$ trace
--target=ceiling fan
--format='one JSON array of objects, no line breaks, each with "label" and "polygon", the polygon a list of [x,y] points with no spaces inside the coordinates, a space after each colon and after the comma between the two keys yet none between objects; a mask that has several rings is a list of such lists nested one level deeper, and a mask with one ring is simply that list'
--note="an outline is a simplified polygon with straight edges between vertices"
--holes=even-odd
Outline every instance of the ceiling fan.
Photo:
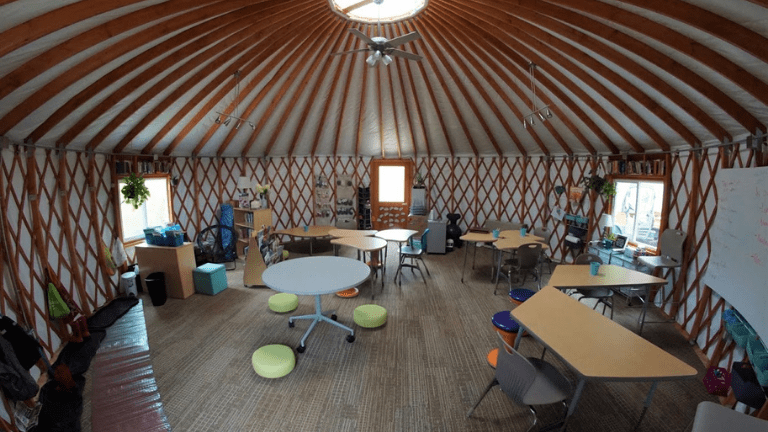
[{"label": "ceiling fan", "polygon": [[[419,61],[424,57],[395,48],[411,41],[421,39],[421,35],[416,31],[391,39],[387,39],[381,36],[381,24],[380,20],[377,22],[379,35],[371,38],[354,28],[350,28],[349,31],[368,45],[368,47],[349,51],[334,53],[331,55],[339,55],[367,51],[371,51],[371,55],[367,57],[366,62],[371,68],[380,62],[388,66],[393,60],[391,56],[401,57],[411,60]],[[374,0],[374,2],[380,6],[383,0]]]}]

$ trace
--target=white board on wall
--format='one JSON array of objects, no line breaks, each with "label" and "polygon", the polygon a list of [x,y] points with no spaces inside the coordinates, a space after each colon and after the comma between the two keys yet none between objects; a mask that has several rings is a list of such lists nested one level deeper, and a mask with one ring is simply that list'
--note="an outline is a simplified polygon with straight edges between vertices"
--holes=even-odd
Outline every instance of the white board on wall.
[{"label": "white board on wall", "polygon": [[704,283],[710,287],[741,313],[757,332],[763,341],[768,341],[768,166],[758,168],[724,169],[717,172],[716,183],[718,195],[717,213],[713,225],[710,229],[711,250],[709,263],[704,278]]}]

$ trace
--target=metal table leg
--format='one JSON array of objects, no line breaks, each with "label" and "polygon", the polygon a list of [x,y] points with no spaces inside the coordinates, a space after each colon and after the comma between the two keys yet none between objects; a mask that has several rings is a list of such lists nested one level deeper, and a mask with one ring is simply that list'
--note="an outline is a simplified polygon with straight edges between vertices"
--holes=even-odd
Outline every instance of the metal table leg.
[{"label": "metal table leg", "polygon": [[464,275],[469,246],[469,242],[466,242],[465,249],[466,247],[465,252],[464,263],[462,267],[462,274],[461,281],[463,284],[464,280]]}]

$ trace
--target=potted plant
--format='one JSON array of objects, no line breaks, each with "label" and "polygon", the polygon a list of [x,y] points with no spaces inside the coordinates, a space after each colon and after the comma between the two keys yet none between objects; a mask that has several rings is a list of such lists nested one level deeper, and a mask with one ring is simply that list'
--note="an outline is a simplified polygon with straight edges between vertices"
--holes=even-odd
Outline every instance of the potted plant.
[{"label": "potted plant", "polygon": [[150,193],[144,183],[145,179],[141,177],[132,172],[129,176],[124,178],[125,185],[122,187],[121,192],[123,195],[125,203],[130,204],[137,210],[150,196]]},{"label": "potted plant", "polygon": [[603,177],[596,174],[592,174],[592,175],[585,177],[582,182],[585,188],[586,189],[590,189],[602,194],[607,198],[616,194],[616,189],[614,183],[608,181]]},{"label": "potted plant", "polygon": [[425,188],[424,178],[421,174],[420,172],[417,172],[414,180],[414,184],[413,188],[416,189],[421,189]]}]

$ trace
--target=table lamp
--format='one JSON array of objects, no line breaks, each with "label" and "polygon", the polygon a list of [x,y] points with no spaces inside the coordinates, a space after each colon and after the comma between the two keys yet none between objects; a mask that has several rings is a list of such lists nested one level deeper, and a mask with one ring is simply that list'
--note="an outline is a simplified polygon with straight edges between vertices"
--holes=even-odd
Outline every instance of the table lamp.
[{"label": "table lamp", "polygon": [[609,233],[610,235],[610,231],[613,226],[613,219],[612,215],[605,213],[601,216],[599,223],[600,224],[598,225],[603,227],[603,237],[606,237]]},{"label": "table lamp", "polygon": [[239,197],[239,201],[238,203],[240,208],[250,208],[250,194],[251,182],[248,177],[240,176],[237,183],[237,189],[241,190]]}]

